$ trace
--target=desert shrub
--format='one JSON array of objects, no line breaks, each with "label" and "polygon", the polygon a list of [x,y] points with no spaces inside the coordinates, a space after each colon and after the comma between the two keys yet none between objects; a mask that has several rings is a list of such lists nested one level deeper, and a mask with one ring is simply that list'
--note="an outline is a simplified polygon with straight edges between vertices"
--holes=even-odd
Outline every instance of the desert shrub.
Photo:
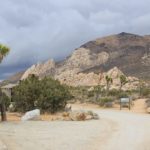
[{"label": "desert shrub", "polygon": [[91,110],[87,111],[87,114],[93,116],[94,115],[93,111],[89,111]]},{"label": "desert shrub", "polygon": [[6,106],[6,110],[9,106],[10,104],[10,99],[6,94],[1,91],[1,88],[0,91],[0,104],[4,104]]},{"label": "desert shrub", "polygon": [[129,97],[129,94],[127,92],[123,91],[122,91],[118,94],[117,98],[120,98],[118,99],[123,98]]},{"label": "desert shrub", "polygon": [[149,97],[150,95],[150,88],[143,87],[141,90],[141,96],[145,97]]},{"label": "desert shrub", "polygon": [[37,77],[30,76],[30,77],[23,81],[21,81],[21,83],[13,89],[13,94],[12,99],[15,103],[15,105],[16,111],[23,112],[24,112],[37,108],[41,109],[41,111],[45,112],[43,111],[51,112],[53,113],[62,109],[66,106],[67,100],[71,98],[71,95],[66,85],[61,85],[59,81],[51,79],[52,78],[45,78],[39,81]]},{"label": "desert shrub", "polygon": [[113,102],[113,98],[111,97],[102,97],[98,100],[98,104],[101,106],[103,106],[107,103]]},{"label": "desert shrub", "polygon": [[109,91],[108,95],[111,96],[118,96],[120,92],[120,91],[116,89],[113,89]]},{"label": "desert shrub", "polygon": [[93,89],[89,91],[88,92],[88,98],[93,98],[91,97],[95,98],[95,100],[99,99],[100,96],[104,96],[106,93],[106,92],[103,87],[104,86],[98,85],[94,87],[93,88]]},{"label": "desert shrub", "polygon": [[88,98],[94,97],[94,91],[88,91],[88,95],[87,93]]},{"label": "desert shrub", "polygon": [[106,91],[103,86],[99,85],[98,85],[94,87],[94,92],[97,96],[97,94],[104,95],[106,94]]},{"label": "desert shrub", "polygon": [[84,100],[88,98],[88,88],[90,87],[81,86],[77,86],[79,87],[69,87],[69,91],[74,99],[77,100],[81,100],[79,101],[84,102]]},{"label": "desert shrub", "polygon": [[69,91],[67,86],[65,85],[61,85],[59,81],[55,80],[54,80],[51,78],[44,78],[44,79],[40,81],[41,88],[40,95],[38,99],[37,106],[43,111],[45,111],[53,113],[57,111],[59,111],[65,108],[66,104],[67,104],[67,100],[71,99],[72,96],[71,95]]}]

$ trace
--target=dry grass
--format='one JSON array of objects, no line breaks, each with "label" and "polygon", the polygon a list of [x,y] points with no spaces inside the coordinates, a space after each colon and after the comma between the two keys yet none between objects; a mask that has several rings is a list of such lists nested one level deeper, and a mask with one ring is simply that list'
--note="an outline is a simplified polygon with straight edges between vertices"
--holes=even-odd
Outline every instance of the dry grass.
[{"label": "dry grass", "polygon": [[[51,121],[55,120],[60,116],[62,115],[59,113],[56,114],[42,114],[41,116],[41,120],[44,121]],[[21,120],[21,116],[24,114],[14,113],[7,113],[7,120],[10,121],[20,121]]]}]

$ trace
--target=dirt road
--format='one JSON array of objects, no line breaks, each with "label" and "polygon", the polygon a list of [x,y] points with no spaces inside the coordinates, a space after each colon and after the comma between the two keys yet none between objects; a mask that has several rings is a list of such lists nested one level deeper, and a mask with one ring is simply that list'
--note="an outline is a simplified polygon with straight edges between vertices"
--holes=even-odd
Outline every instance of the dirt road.
[{"label": "dirt road", "polygon": [[58,121],[52,122],[36,122],[14,123],[15,122],[1,123],[0,126],[0,140],[7,146],[8,150],[68,150],[150,150],[150,115],[132,113],[128,112],[107,110],[101,110],[95,109],[93,110],[99,114],[101,119],[99,120],[80,122],[62,122]]},{"label": "dirt road", "polygon": [[150,116],[145,114],[139,114],[127,112],[113,111],[106,110],[99,112],[103,118],[107,118],[109,120],[113,120],[117,125],[115,132],[113,132],[113,135],[107,140],[106,141],[106,145],[101,146],[101,149],[104,150],[150,150]]}]

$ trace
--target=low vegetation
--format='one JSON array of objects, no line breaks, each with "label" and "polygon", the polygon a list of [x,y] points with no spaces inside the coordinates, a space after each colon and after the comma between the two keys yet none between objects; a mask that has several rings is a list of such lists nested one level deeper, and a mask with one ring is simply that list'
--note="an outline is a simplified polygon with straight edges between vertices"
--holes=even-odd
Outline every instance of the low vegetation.
[{"label": "low vegetation", "polygon": [[136,90],[130,91],[123,91],[122,88],[127,82],[126,78],[123,77],[125,76],[120,77],[121,86],[118,90],[116,89],[110,89],[109,87],[112,82],[113,82],[110,76],[108,79],[109,83],[110,84],[107,83],[106,87],[100,85],[93,87],[84,86],[76,87],[71,87],[64,85],[60,84],[60,82],[51,78],[48,77],[41,80],[38,79],[38,77],[32,75],[25,80],[20,82],[20,84],[13,89],[13,94],[12,99],[15,103],[15,105],[16,111],[23,112],[25,112],[33,109],[38,108],[43,112],[49,112],[54,113],[56,112],[64,109],[66,105],[68,100],[72,100],[73,104],[76,101],[80,101],[81,103],[88,102],[100,105],[100,106],[111,107],[113,106],[113,103],[118,103],[120,98],[125,97],[130,97],[134,100],[136,98],[141,96],[144,97],[149,97],[150,95],[150,88],[140,86],[140,88]]},{"label": "low vegetation", "polygon": [[140,89],[141,91],[140,90],[140,94],[142,97],[146,97],[150,98],[150,87],[144,87]]},{"label": "low vegetation", "polygon": [[123,88],[129,81],[125,75],[121,75],[119,76],[120,80],[120,87],[117,89],[112,89],[110,88],[113,83],[113,78],[110,76],[105,76],[106,84],[105,86],[98,85],[93,87],[88,87],[83,86],[77,87],[72,87],[71,86],[70,91],[74,97],[74,99],[79,101],[82,102],[88,102],[96,104],[98,104],[101,106],[106,106],[111,107],[113,103],[118,103],[121,97],[122,98],[126,98],[130,97],[133,101],[134,100],[138,98],[150,98],[150,87],[146,86],[145,87],[145,82],[141,81],[139,83],[139,87],[136,88],[138,89],[132,90],[128,90],[124,91]]},{"label": "low vegetation", "polygon": [[[77,100],[81,102],[81,103],[88,102],[100,105],[101,106],[111,107],[112,105],[110,104],[114,103],[118,103],[120,98],[124,97],[129,97],[133,100],[140,98],[150,98],[150,88],[148,87],[140,87],[140,91],[139,88],[138,88],[134,90],[129,90],[125,91],[118,89],[109,89],[109,91],[103,86],[97,85],[99,86],[91,87],[74,87],[70,88],[70,90],[73,96],[74,96],[74,100]],[[123,86],[125,84],[121,85]],[[122,90],[122,86],[121,88]]]},{"label": "low vegetation", "polygon": [[111,108],[112,104],[113,100],[114,101],[113,97],[102,97],[98,100],[98,104],[101,106],[109,107],[110,106]]}]

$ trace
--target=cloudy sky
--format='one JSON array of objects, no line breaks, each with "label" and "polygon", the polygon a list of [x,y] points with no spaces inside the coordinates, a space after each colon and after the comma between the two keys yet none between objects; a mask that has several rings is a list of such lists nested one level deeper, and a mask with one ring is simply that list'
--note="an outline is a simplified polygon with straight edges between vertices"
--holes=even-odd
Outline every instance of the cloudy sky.
[{"label": "cloudy sky", "polygon": [[0,66],[0,79],[6,78],[15,72],[23,70],[28,67],[34,63],[43,61],[47,59],[52,58],[58,60],[62,59],[71,53],[74,49],[78,47],[85,42],[100,37],[111,34],[119,33],[123,31],[130,32],[143,35],[146,34],[150,34],[150,0],[1,0],[0,17],[0,43],[7,44],[11,49],[10,53],[3,62]]}]

